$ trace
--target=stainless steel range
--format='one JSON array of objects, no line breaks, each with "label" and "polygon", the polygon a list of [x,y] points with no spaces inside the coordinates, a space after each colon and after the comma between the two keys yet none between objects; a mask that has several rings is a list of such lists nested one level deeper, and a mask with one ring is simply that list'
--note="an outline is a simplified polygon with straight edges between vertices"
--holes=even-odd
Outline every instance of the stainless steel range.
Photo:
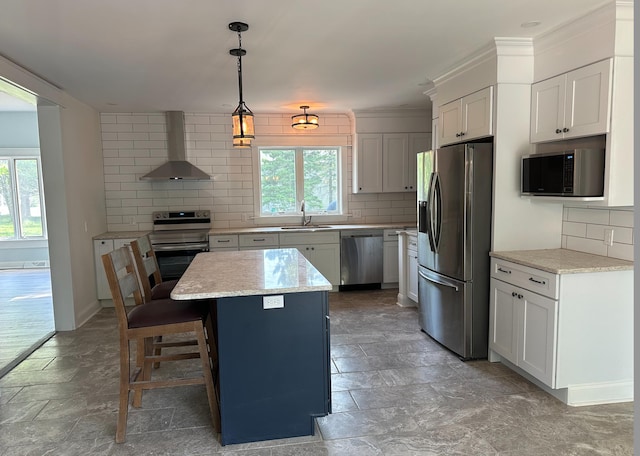
[{"label": "stainless steel range", "polygon": [[180,278],[197,253],[209,251],[208,235],[211,225],[210,211],[206,210],[197,211],[169,211],[153,212],[153,231],[150,235],[150,240],[156,255],[163,280],[176,279]]}]

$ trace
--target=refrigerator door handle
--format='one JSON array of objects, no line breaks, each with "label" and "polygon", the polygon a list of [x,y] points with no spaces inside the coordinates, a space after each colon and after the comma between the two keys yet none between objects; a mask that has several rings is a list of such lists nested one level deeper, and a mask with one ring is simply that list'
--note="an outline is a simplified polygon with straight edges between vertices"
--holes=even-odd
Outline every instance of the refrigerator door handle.
[{"label": "refrigerator door handle", "polygon": [[443,279],[436,279],[432,277],[426,276],[423,272],[419,270],[418,273],[420,277],[424,278],[424,279],[434,283],[452,288],[457,292],[459,291],[459,287],[454,283],[452,283]]},{"label": "refrigerator door handle", "polygon": [[436,252],[436,247],[434,239],[433,220],[433,199],[434,187],[436,179],[436,173],[432,173],[430,177],[429,188],[427,196],[426,209],[426,219],[427,225],[426,229],[428,236],[430,248],[431,251]]},{"label": "refrigerator door handle", "polygon": [[442,200],[441,187],[439,173],[435,173],[435,180],[433,192],[433,196],[435,211],[435,228],[433,236],[435,249],[433,250],[436,252],[438,251],[440,243],[442,226]]}]

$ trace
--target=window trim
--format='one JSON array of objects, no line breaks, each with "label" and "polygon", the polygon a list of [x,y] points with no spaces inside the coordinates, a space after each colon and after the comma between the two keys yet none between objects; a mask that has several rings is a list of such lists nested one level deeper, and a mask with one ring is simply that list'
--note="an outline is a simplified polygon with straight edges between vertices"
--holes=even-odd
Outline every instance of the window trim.
[{"label": "window trim", "polygon": [[17,212],[15,215],[19,218],[20,214],[19,204],[17,200],[15,160],[20,159],[32,159],[36,160],[38,172],[39,190],[39,195],[42,225],[42,236],[35,236],[21,237],[21,220],[14,220],[14,228],[16,235],[12,238],[0,239],[0,242],[23,242],[47,240],[48,236],[46,218],[46,211],[44,197],[44,191],[41,156],[39,148],[0,148],[0,159],[12,162],[10,166],[14,179],[12,179],[12,194]]},{"label": "window trim", "polygon": [[[254,143],[252,153],[253,175],[254,205],[252,217],[254,223],[258,225],[279,225],[300,224],[302,213],[298,215],[263,215],[261,211],[261,184],[260,161],[260,149],[287,149],[291,150],[318,149],[335,149],[338,151],[339,177],[338,199],[340,200],[341,214],[311,214],[314,221],[322,221],[323,223],[338,222],[343,222],[349,219],[347,212],[347,154],[344,146],[326,145],[285,145],[281,146],[273,145],[259,145]],[[296,183],[297,186],[302,186],[301,181]],[[300,202],[298,199],[295,203],[299,206]],[[296,172],[301,171],[296,168]],[[295,190],[299,192],[300,188]]]}]

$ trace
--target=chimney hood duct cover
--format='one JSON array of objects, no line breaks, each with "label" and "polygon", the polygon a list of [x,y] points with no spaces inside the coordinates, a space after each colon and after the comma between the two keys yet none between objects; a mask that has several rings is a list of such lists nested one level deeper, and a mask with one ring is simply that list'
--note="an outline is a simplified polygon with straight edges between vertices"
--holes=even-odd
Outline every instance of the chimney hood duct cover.
[{"label": "chimney hood duct cover", "polygon": [[148,173],[140,177],[140,180],[210,180],[210,175],[204,172],[186,160],[186,143],[184,111],[168,111],[166,114],[168,155],[169,161]]}]

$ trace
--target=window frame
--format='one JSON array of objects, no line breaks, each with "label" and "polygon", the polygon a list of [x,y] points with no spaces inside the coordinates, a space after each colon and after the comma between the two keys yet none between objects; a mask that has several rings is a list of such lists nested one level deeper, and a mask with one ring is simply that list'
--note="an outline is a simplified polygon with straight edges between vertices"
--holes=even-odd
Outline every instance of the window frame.
[{"label": "window frame", "polygon": [[[321,220],[325,223],[332,222],[342,222],[348,220],[346,191],[347,187],[346,177],[347,167],[346,153],[343,146],[321,145],[286,145],[280,146],[256,144],[252,153],[253,161],[254,212],[253,217],[253,222],[258,225],[300,224],[302,213],[299,209],[304,188],[304,178],[296,178],[296,213],[278,214],[262,214],[262,197],[260,151],[265,150],[295,150],[297,156],[301,156],[305,150],[337,150],[338,180],[337,197],[340,207],[340,212],[325,213],[307,211],[307,216],[312,216],[314,221]],[[296,159],[296,176],[304,176],[303,159]]]},{"label": "window frame", "polygon": [[[14,232],[14,237],[0,239],[0,242],[23,242],[43,240],[48,239],[44,194],[41,157],[39,148],[22,148],[18,149],[12,148],[0,148],[0,160],[9,160],[9,171],[11,176],[12,196],[15,213],[13,218]],[[23,230],[21,212],[18,195],[18,183],[16,165],[16,160],[35,160],[37,168],[38,176],[39,196],[42,226],[42,236],[22,236]]]}]

